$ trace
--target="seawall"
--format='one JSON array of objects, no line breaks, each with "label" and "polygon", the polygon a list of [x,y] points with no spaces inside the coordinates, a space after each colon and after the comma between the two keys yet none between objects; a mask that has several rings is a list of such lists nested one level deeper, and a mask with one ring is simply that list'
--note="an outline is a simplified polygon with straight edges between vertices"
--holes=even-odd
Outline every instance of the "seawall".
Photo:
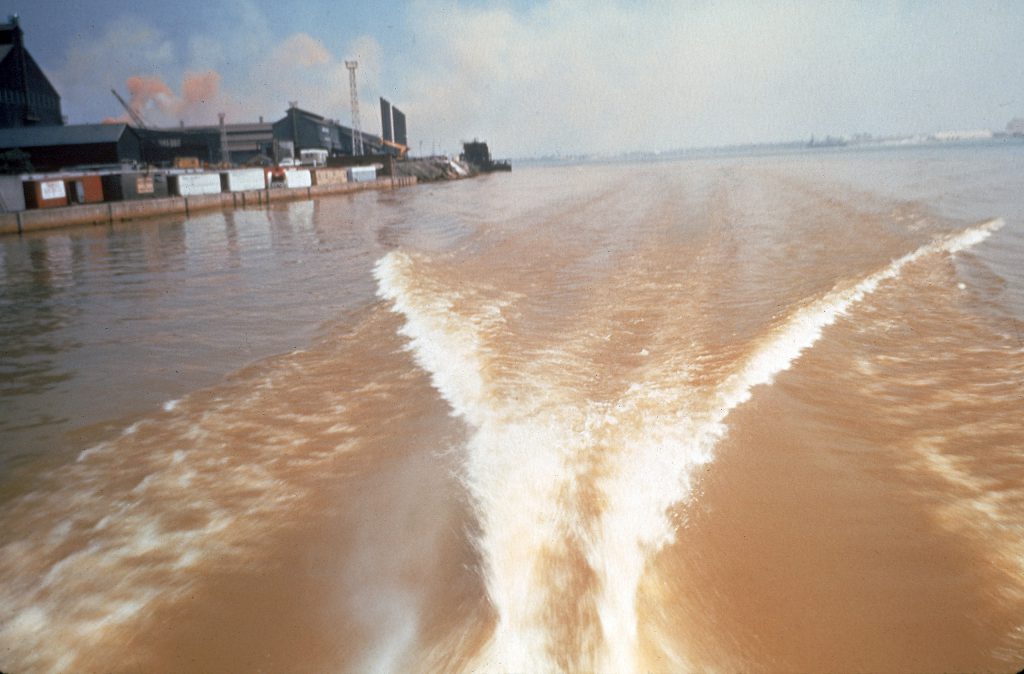
[{"label": "seawall", "polygon": [[0,213],[0,234],[17,234],[34,231],[80,225],[107,224],[123,221],[178,214],[190,215],[196,212],[208,210],[259,207],[277,202],[310,199],[324,196],[411,186],[417,184],[416,177],[382,178],[372,182],[360,182],[318,185],[299,188],[276,188],[185,197],[171,197],[156,199],[110,202],[47,209],[29,210],[13,213]]}]

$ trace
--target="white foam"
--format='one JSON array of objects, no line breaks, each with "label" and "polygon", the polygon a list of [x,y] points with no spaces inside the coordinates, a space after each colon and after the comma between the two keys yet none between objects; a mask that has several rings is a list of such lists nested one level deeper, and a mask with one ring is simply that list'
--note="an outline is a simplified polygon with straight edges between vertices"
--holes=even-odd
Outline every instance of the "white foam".
[{"label": "white foam", "polygon": [[48,543],[51,545],[57,545],[64,541],[72,530],[73,522],[69,519],[64,519],[52,528],[48,537]]},{"label": "white foam", "polygon": [[405,316],[406,322],[401,331],[410,341],[410,347],[418,364],[430,374],[434,386],[450,404],[454,413],[477,427],[486,420],[479,415],[487,409],[479,403],[486,397],[480,357],[482,349],[482,334],[486,328],[502,320],[500,307],[495,304],[481,307],[482,313],[467,322],[452,310],[460,294],[431,292],[432,288],[419,288],[407,281],[413,265],[413,259],[401,252],[391,252],[376,263],[374,272],[378,283],[378,296],[392,302],[395,310]]},{"label": "white foam", "polygon": [[[292,437],[267,423],[265,433],[255,434],[243,457],[225,450],[225,438],[251,408],[264,402],[265,393],[249,389],[239,396],[220,398],[201,411],[137,423],[127,430],[152,423],[154,433],[123,432],[117,439],[95,445],[80,453],[77,462],[59,469],[53,489],[32,492],[6,505],[20,515],[11,517],[11,539],[0,543],[0,603],[7,616],[0,619],[0,650],[7,665],[20,671],[75,671],[79,656],[95,648],[111,629],[140,620],[155,602],[173,602],[192,580],[191,568],[202,565],[204,571],[240,558],[278,519],[267,516],[308,493],[301,481],[293,481],[285,459],[292,454],[329,460],[333,452],[292,451]],[[324,415],[322,423],[347,421]],[[188,488],[193,497],[182,500],[182,488]],[[348,449],[350,439],[338,447]]]},{"label": "white foam", "polygon": [[15,615],[11,621],[7,629],[14,635],[21,635],[26,637],[41,632],[47,628],[48,621],[48,617],[45,611],[39,606],[32,606]]},{"label": "white foam", "polygon": [[836,290],[796,311],[787,322],[764,340],[761,347],[747,361],[741,369],[728,378],[720,391],[720,409],[726,413],[749,399],[751,389],[759,385],[771,383],[777,374],[789,368],[802,352],[818,341],[824,328],[832,324],[853,305],[875,291],[884,281],[896,278],[905,266],[927,255],[943,252],[956,253],[983,241],[1004,225],[1003,219],[995,219],[953,235],[941,237],[897,259],[881,270],[867,277],[851,287]]},{"label": "white foam", "polygon": [[106,451],[110,449],[111,444],[106,442],[98,443],[98,444],[81,451],[78,455],[76,459],[77,462],[85,462],[95,455]]},{"label": "white foam", "polygon": [[[551,670],[550,602],[558,581],[536,563],[569,545],[581,544],[587,562],[598,578],[596,603],[602,643],[586,644],[584,667],[608,672],[638,670],[636,598],[641,578],[652,555],[674,539],[674,526],[668,510],[690,496],[695,469],[712,460],[715,447],[727,431],[726,417],[751,397],[753,388],[770,383],[821,338],[823,330],[883,283],[898,276],[906,265],[932,253],[961,251],[984,240],[1004,223],[995,219],[955,235],[938,238],[852,285],[844,284],[793,312],[787,320],[767,334],[709,397],[681,384],[675,389],[639,383],[630,387],[624,397],[612,404],[568,399],[553,385],[540,382],[513,401],[498,397],[499,388],[485,378],[491,354],[485,340],[501,327],[500,302],[475,306],[472,314],[462,315],[454,309],[470,290],[441,288],[417,268],[417,260],[402,252],[390,252],[374,267],[381,297],[406,319],[402,331],[416,360],[457,415],[473,426],[466,464],[466,480],[477,508],[482,532],[479,544],[486,571],[487,592],[499,617],[495,633],[477,665],[513,671]],[[596,523],[580,521],[581,490],[588,479],[598,488],[604,506]],[[572,354],[536,351],[536,357],[558,364]]]}]

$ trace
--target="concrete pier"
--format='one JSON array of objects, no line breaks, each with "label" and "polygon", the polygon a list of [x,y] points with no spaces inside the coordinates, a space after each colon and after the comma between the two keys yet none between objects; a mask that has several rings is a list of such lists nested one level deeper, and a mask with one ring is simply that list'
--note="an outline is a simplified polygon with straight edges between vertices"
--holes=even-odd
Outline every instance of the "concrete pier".
[{"label": "concrete pier", "polygon": [[375,182],[327,184],[296,188],[273,188],[243,192],[224,192],[217,194],[144,200],[122,201],[47,209],[29,210],[13,213],[0,213],[0,234],[19,234],[25,232],[81,225],[110,224],[115,222],[178,214],[190,215],[196,212],[208,210],[261,207],[276,202],[302,200],[369,190],[390,189],[415,185],[418,180],[414,177],[379,178]]}]

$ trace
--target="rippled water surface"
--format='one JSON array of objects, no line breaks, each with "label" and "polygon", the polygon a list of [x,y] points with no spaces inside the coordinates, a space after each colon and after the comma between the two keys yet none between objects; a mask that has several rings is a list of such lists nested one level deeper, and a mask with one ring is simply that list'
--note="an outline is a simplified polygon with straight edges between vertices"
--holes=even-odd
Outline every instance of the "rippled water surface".
[{"label": "rippled water surface", "polygon": [[509,175],[189,218],[50,232],[0,240],[0,671],[572,671],[1015,671],[1024,665],[1024,268],[1024,145],[1003,144],[518,169]]}]

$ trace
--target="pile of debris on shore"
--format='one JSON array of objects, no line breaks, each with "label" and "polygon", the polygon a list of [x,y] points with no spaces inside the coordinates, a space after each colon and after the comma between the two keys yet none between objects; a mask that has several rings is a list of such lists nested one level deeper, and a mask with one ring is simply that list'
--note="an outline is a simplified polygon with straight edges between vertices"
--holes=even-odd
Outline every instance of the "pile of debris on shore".
[{"label": "pile of debris on shore", "polygon": [[457,160],[444,156],[437,156],[396,161],[393,166],[393,175],[397,177],[416,177],[419,182],[427,182],[458,179],[498,171],[512,171],[509,161],[497,161],[492,159],[487,143],[475,140],[463,144],[464,151]]},{"label": "pile of debris on shore", "polygon": [[441,156],[412,159],[395,162],[393,166],[394,176],[399,177],[416,177],[419,182],[428,182],[448,180],[454,180],[471,176],[473,172],[467,164]]}]

